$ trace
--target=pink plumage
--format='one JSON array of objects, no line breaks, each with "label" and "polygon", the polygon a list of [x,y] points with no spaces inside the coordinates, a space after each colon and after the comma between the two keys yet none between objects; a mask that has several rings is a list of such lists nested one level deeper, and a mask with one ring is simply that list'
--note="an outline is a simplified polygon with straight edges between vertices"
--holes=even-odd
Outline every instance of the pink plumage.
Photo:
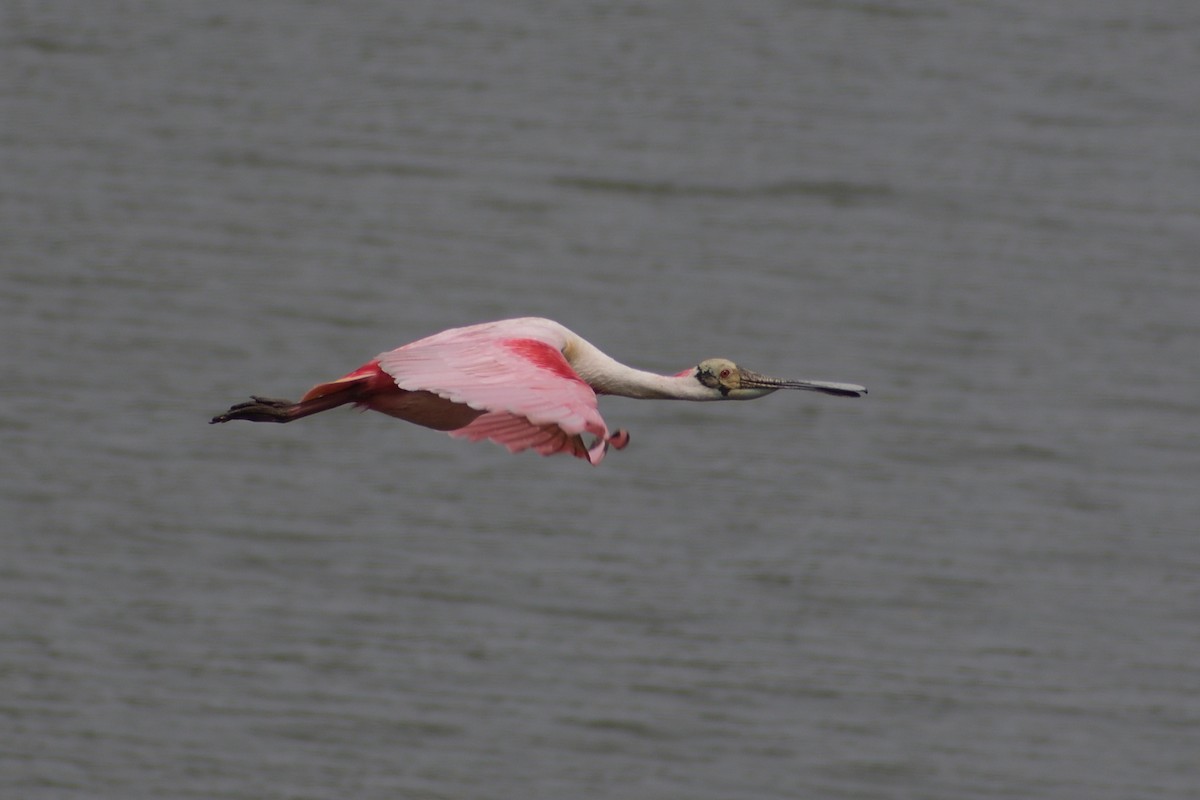
[{"label": "pink plumage", "polygon": [[[471,440],[490,439],[516,452],[531,448],[543,455],[565,452],[599,463],[611,438],[598,409],[596,393],[578,375],[563,354],[572,334],[561,326],[548,320],[516,319],[451,329],[377,356],[380,368],[392,377],[400,390],[430,392],[444,399],[485,413],[450,435]],[[591,448],[584,445],[579,435],[588,432],[597,440]]]},{"label": "pink plumage", "polygon": [[629,442],[629,434],[619,429],[611,434],[598,409],[597,394],[610,394],[636,398],[702,400],[753,399],[782,388],[804,389],[845,396],[859,396],[867,391],[858,385],[808,381],[782,381],[745,370],[724,359],[709,359],[690,369],[667,377],[621,365],[563,326],[542,318],[520,318],[450,329],[392,350],[338,379],[315,386],[297,403],[260,397],[236,405],[211,420],[215,423],[235,420],[286,422],[350,403],[473,441],[489,438],[514,452],[530,449],[544,456],[564,452],[598,465],[610,446],[619,450]]}]

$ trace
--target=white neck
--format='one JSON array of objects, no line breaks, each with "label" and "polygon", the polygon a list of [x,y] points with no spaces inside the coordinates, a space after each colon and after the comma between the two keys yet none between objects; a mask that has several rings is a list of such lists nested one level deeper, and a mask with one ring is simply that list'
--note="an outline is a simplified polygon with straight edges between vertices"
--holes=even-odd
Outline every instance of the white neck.
[{"label": "white neck", "polygon": [[577,335],[572,335],[564,349],[564,355],[575,370],[597,393],[641,399],[674,399],[700,401],[724,399],[719,391],[704,386],[693,375],[679,376],[665,376],[629,367],[613,359]]}]

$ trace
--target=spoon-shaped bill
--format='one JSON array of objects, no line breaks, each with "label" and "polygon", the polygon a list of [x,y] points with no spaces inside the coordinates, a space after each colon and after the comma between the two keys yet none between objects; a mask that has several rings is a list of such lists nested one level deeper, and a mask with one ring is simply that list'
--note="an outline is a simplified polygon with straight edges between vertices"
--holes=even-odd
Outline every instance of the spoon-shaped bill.
[{"label": "spoon-shaped bill", "polygon": [[858,397],[867,394],[867,389],[860,385],[845,383],[821,381],[799,380],[788,380],[769,377],[747,370],[741,370],[741,388],[774,390],[781,389],[793,389],[819,392],[837,396],[852,397]]}]

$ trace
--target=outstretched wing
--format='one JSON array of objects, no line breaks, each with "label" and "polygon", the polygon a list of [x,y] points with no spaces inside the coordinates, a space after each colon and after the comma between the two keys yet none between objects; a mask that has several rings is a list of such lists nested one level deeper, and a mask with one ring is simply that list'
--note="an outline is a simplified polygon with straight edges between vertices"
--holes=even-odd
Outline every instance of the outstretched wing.
[{"label": "outstretched wing", "polygon": [[[450,435],[471,440],[490,439],[515,452],[531,448],[544,456],[564,452],[599,464],[609,441],[609,432],[599,412],[595,392],[576,373],[562,354],[571,332],[549,321],[531,319],[505,321],[449,330],[380,355],[377,362],[402,390],[430,392],[446,399],[486,412]],[[597,438],[589,448],[581,437],[585,432]]]}]

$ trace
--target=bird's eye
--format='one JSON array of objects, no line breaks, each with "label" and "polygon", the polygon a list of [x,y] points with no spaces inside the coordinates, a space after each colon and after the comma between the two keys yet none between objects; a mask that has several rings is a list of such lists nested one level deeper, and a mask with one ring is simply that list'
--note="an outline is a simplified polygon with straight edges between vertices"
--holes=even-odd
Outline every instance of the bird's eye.
[{"label": "bird's eye", "polygon": [[722,369],[720,373],[720,377],[724,379],[724,378],[728,378],[731,373],[730,369]]}]

